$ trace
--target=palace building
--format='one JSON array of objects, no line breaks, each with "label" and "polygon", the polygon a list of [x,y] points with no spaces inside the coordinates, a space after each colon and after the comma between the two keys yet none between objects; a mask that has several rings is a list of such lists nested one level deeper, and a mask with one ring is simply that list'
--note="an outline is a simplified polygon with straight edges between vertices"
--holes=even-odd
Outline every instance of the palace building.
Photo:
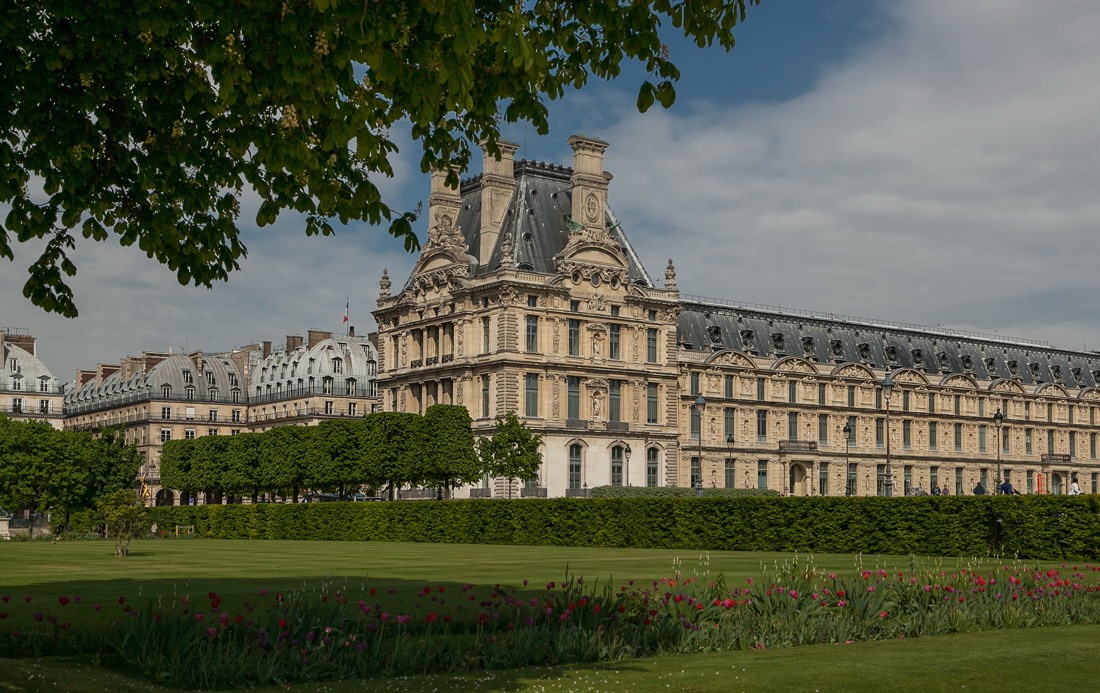
[{"label": "palace building", "polygon": [[397,288],[384,272],[376,311],[380,401],[385,410],[422,412],[434,402],[467,406],[478,435],[490,435],[495,417],[513,411],[543,439],[544,464],[538,480],[515,489],[499,478],[469,489],[469,496],[582,496],[599,485],[770,488],[791,495],[899,495],[941,487],[953,494],[970,493],[978,483],[991,492],[999,479],[1008,479],[1022,493],[1064,493],[1075,476],[1084,492],[1100,492],[1097,411],[1100,406],[1100,354],[1059,349],[1045,343],[682,296],[671,259],[660,284],[647,272],[607,202],[611,176],[603,170],[604,141],[574,136],[572,168],[515,159],[517,144],[499,142],[500,158],[485,152],[483,172],[450,189],[442,172],[432,174],[428,238],[409,278]]},{"label": "palace building", "polygon": [[44,420],[59,430],[63,425],[62,388],[58,381],[49,370],[36,356],[37,339],[26,329],[2,327],[0,333],[0,412],[16,420]]},{"label": "palace building", "polygon": [[94,370],[80,370],[64,392],[64,428],[93,431],[107,426],[124,425],[126,439],[136,445],[144,461],[140,476],[150,495],[150,502],[167,505],[189,502],[190,497],[161,486],[159,474],[160,450],[165,441],[211,435],[233,435],[250,431],[263,431],[278,425],[313,425],[327,419],[365,416],[375,408],[376,350],[369,338],[355,336],[354,328],[346,336],[335,336],[330,332],[309,329],[307,336],[289,335],[284,346],[273,348],[269,341],[215,354],[143,352],[141,356],[126,357],[118,365],[100,365]]}]

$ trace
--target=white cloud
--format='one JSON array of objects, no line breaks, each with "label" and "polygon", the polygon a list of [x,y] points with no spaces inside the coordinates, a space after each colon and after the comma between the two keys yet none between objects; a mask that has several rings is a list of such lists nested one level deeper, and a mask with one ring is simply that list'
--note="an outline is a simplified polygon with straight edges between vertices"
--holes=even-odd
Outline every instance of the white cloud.
[{"label": "white cloud", "polygon": [[920,0],[899,5],[891,31],[830,70],[810,92],[784,103],[723,108],[706,102],[685,103],[670,113],[627,114],[605,135],[613,144],[607,163],[613,173],[612,204],[650,265],[670,255],[676,259],[681,290],[717,297],[1037,337],[1075,349],[1088,339],[1100,345],[1094,320],[1100,276],[1096,271],[1100,167],[1100,92],[1093,86],[1100,82],[1100,7],[1090,2],[1031,3],[1022,1],[970,2]]}]

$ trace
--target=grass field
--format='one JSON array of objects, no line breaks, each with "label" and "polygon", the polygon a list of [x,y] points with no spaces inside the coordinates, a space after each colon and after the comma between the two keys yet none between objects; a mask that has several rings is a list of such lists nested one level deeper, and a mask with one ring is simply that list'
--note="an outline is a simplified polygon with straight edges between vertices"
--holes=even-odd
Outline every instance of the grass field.
[{"label": "grass field", "polygon": [[[352,592],[367,586],[397,589],[394,599],[408,598],[425,585],[508,585],[539,594],[548,581],[561,580],[568,571],[589,581],[613,577],[616,583],[669,577],[678,571],[713,578],[722,573],[730,583],[761,577],[763,570],[795,558],[790,554],[780,554],[531,547],[368,543],[183,540],[135,541],[130,558],[118,559],[107,542],[0,543],[0,594],[33,595],[36,603],[57,604],[57,597],[79,595],[89,602],[205,594],[212,590],[229,599],[254,595],[261,588],[277,592],[345,583]],[[293,690],[345,692],[445,690],[464,691],[771,691],[844,691],[871,686],[884,690],[941,691],[1001,691],[1013,682],[1034,691],[1093,690],[1100,675],[1100,625],[970,633],[945,637],[632,660],[598,665],[506,670],[460,675],[295,685]],[[147,682],[94,668],[88,660],[48,658],[39,660],[0,659],[0,691],[135,691],[161,690]],[[907,571],[913,568],[997,567],[1003,562],[989,560],[819,555],[798,557],[803,561],[812,560],[820,572],[851,573],[861,568]]]}]

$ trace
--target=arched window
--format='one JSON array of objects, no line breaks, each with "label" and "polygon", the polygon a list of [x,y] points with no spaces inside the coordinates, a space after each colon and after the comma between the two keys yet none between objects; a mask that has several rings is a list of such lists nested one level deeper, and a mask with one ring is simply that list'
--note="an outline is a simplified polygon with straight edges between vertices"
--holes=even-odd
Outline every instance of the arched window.
[{"label": "arched window", "polygon": [[580,489],[582,485],[582,459],[583,449],[580,444],[575,443],[569,446],[569,458],[568,481],[570,489]]},{"label": "arched window", "polygon": [[614,446],[611,450],[611,486],[623,486],[623,457],[624,449],[620,446]]},{"label": "arched window", "polygon": [[646,455],[646,483],[647,487],[657,487],[659,476],[659,449],[655,447],[647,448]]}]

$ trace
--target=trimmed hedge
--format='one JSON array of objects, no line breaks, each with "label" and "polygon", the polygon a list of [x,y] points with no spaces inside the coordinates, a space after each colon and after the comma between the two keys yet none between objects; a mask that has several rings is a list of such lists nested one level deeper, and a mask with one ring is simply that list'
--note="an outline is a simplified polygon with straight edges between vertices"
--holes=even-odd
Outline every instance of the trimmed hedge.
[{"label": "trimmed hedge", "polygon": [[176,525],[193,525],[199,535],[209,538],[384,541],[759,551],[784,551],[961,556],[981,556],[993,553],[1006,557],[1055,560],[1100,560],[1100,496],[1022,496],[881,498],[829,497],[797,498],[746,497],[736,498],[682,498],[470,500],[434,502],[346,503],[187,506],[151,508],[152,519],[165,531]]},{"label": "trimmed hedge", "polygon": [[779,492],[773,489],[760,489],[706,488],[699,489],[682,487],[644,487],[622,486],[599,486],[589,490],[590,498],[630,498],[653,497],[661,498],[688,497],[779,497]]}]

